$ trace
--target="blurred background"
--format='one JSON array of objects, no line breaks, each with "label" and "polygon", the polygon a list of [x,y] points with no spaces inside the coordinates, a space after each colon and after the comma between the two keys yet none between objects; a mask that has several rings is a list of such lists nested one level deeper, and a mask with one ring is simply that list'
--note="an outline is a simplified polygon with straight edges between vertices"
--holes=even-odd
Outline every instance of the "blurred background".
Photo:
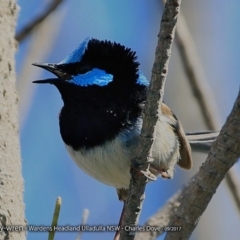
[{"label": "blurred background", "polygon": [[[82,213],[85,208],[89,209],[90,213],[87,223],[91,225],[117,225],[122,207],[122,203],[118,201],[115,189],[104,185],[91,178],[81,171],[69,157],[60,136],[58,122],[58,115],[62,106],[62,101],[57,89],[50,85],[34,85],[31,81],[52,76],[45,71],[31,66],[32,62],[59,62],[81,42],[87,36],[119,42],[137,52],[142,71],[150,79],[163,7],[161,0],[140,0],[136,1],[120,0],[113,1],[105,0],[66,0],[30,34],[19,43],[18,51],[16,56],[17,80],[17,86],[20,97],[20,103],[19,110],[21,127],[20,131],[23,166],[23,174],[25,181],[25,193],[26,217],[29,225],[50,225],[55,202],[58,196],[62,196],[62,206],[58,225],[77,225],[81,223]],[[184,15],[193,39],[207,79],[212,89],[213,98],[218,109],[217,119],[221,127],[231,110],[239,89],[240,64],[239,66],[240,46],[238,42],[240,35],[240,2],[236,0],[225,1],[221,0],[183,0],[181,10]],[[164,99],[181,121],[186,131],[202,130],[207,129],[202,118],[198,105],[190,88],[176,44],[174,43],[165,90]],[[236,206],[224,180],[201,218],[199,224],[191,237],[192,240],[199,239],[239,239],[240,233],[239,223],[240,219],[239,211]],[[197,172],[199,167],[206,158],[206,154],[193,153],[194,168],[189,172],[176,168],[174,180],[158,180],[147,185],[146,196],[140,220],[141,225],[153,214],[180,188]],[[47,9],[53,0],[41,0],[35,1],[19,0],[20,11],[18,20],[17,33]],[[82,240],[99,239],[112,239],[114,234],[109,232],[97,233],[83,233]],[[77,232],[57,232],[55,240],[76,239]],[[27,239],[32,240],[47,239],[47,232],[29,232]],[[234,168],[239,175],[240,167],[238,162]]]}]

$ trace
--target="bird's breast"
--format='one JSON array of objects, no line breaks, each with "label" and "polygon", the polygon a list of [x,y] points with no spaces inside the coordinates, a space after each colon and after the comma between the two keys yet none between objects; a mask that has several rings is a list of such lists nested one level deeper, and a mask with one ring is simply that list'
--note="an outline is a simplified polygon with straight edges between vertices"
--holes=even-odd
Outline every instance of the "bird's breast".
[{"label": "bird's breast", "polygon": [[[71,111],[66,111],[63,107],[60,118],[60,127],[62,138],[71,157],[82,170],[97,180],[101,182],[114,187],[128,189],[130,180],[130,171],[131,161],[136,155],[136,147],[142,126],[142,121],[141,117],[136,119],[131,126],[119,131],[120,128],[116,127],[120,122],[118,118],[113,115],[113,118],[105,117],[94,119],[92,116],[97,113],[88,109],[85,115]],[[156,123],[153,142],[151,150],[151,155],[153,159],[152,168],[156,170],[155,174],[157,175],[163,171],[167,172],[171,179],[174,173],[174,168],[180,157],[179,150],[179,140],[171,125],[167,116],[161,115]],[[99,114],[100,117],[102,112],[98,108]]]},{"label": "bird's breast", "polygon": [[[128,189],[130,181],[130,171],[131,161],[136,155],[136,148],[139,138],[140,131],[142,127],[142,120],[139,118],[135,125],[131,129],[127,129],[119,133],[116,138],[101,145],[90,148],[81,148],[77,150],[71,146],[66,144],[67,150],[71,157],[84,172],[101,182],[119,189],[120,188]],[[153,172],[156,176],[163,171],[166,171],[171,179],[173,177],[175,165],[179,159],[179,142],[177,137],[167,119],[163,115],[157,122],[154,133],[154,139],[151,150],[151,156],[153,157],[153,161],[151,164],[152,170],[157,170]]]},{"label": "bird's breast", "polygon": [[112,186],[116,188],[122,188],[126,189],[129,187],[130,177],[130,167],[131,159],[133,155],[130,148],[126,146],[120,137],[119,137],[102,145],[94,147],[90,149],[86,149],[74,150],[70,145],[66,145],[67,150],[71,157],[75,162],[83,171],[97,180],[105,184]]}]

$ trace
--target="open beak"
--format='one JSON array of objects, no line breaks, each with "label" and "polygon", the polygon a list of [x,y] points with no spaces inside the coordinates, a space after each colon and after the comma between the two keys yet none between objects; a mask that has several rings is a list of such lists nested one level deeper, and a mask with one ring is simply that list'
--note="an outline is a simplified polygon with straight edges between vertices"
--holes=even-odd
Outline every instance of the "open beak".
[{"label": "open beak", "polygon": [[59,78],[54,78],[42,80],[38,80],[32,82],[34,83],[53,83],[53,81],[60,80],[64,80],[69,79],[70,76],[65,73],[58,64],[46,63],[34,63],[31,65],[36,66],[42,68],[52,73],[58,77]]},{"label": "open beak", "polygon": [[57,64],[45,63],[34,63],[31,65],[36,66],[42,68],[52,73],[58,77],[60,78],[64,73],[59,69]]}]

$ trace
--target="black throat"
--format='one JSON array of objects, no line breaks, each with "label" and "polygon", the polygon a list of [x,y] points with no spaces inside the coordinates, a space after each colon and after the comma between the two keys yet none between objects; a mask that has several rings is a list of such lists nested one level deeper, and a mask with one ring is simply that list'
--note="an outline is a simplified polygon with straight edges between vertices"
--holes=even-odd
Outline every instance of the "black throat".
[{"label": "black throat", "polygon": [[138,104],[145,100],[146,94],[146,86],[135,85],[133,89],[118,89],[115,91],[109,86],[104,87],[92,86],[85,88],[75,88],[70,83],[64,86],[57,86],[61,93],[62,92],[61,88],[64,87],[64,97],[62,93],[64,105],[61,111],[59,119],[61,136],[65,144],[72,146],[75,151],[82,148],[89,148],[101,145],[114,139],[122,130],[131,128],[135,124],[137,119],[141,116],[141,109]]}]

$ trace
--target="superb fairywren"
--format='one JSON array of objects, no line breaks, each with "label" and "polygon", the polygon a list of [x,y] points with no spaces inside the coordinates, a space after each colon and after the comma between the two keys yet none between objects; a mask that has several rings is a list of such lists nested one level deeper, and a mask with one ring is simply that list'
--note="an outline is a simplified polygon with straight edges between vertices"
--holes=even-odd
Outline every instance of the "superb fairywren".
[{"label": "superb fairywren", "polygon": [[[50,83],[57,87],[62,97],[64,104],[59,117],[60,133],[70,155],[81,169],[94,178],[117,189],[120,200],[126,200],[130,179],[130,171],[131,161],[134,157],[142,125],[142,119],[141,115],[148,88],[149,82],[140,70],[135,52],[117,43],[86,38],[69,56],[57,64],[37,63],[33,65],[43,68],[55,74],[56,78],[34,81],[34,83]],[[192,165],[191,150],[188,140],[179,121],[166,104],[162,103],[158,120],[155,128],[153,144],[151,150],[151,155],[154,160],[151,164],[150,171],[156,175],[160,175],[165,178],[173,178],[175,164],[185,169],[190,169]],[[210,133],[202,137],[202,134],[192,134],[188,137],[193,141],[197,139],[208,140],[214,139]]]}]

